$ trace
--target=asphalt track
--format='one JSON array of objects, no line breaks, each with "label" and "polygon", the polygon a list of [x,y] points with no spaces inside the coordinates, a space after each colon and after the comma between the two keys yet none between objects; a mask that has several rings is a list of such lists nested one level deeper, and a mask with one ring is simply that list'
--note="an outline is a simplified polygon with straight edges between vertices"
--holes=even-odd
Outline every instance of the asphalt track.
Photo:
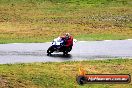
[{"label": "asphalt track", "polygon": [[74,44],[73,49],[69,54],[69,55],[65,57],[61,54],[63,53],[54,53],[50,56],[47,56],[46,52],[48,48],[51,44],[52,43],[22,43],[4,44],[0,44],[0,64],[21,63],[39,62],[57,62],[68,61],[89,60],[102,59],[106,59],[123,58],[132,58],[132,40],[114,40],[110,41],[80,41]]}]

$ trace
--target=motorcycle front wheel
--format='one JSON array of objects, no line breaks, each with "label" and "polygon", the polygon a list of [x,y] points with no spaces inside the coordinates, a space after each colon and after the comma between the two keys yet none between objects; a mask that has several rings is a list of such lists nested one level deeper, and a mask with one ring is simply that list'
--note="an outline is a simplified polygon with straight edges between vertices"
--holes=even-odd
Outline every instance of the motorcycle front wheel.
[{"label": "motorcycle front wheel", "polygon": [[52,52],[53,54],[54,50],[52,46],[48,48],[47,53],[48,56],[51,55]]}]

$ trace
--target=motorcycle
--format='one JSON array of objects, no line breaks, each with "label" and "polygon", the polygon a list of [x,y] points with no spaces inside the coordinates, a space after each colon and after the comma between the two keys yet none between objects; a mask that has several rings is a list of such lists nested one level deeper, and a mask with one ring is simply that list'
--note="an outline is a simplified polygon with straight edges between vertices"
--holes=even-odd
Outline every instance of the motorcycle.
[{"label": "motorcycle", "polygon": [[[72,50],[72,46],[74,45],[72,45],[67,48],[65,48],[65,40],[59,37],[55,39],[54,39],[51,46],[48,48],[47,53],[48,56],[52,54],[50,53],[57,52],[63,52],[64,57],[65,56],[69,54],[68,53]],[[77,40],[75,39],[73,39],[73,44],[77,42]]]}]

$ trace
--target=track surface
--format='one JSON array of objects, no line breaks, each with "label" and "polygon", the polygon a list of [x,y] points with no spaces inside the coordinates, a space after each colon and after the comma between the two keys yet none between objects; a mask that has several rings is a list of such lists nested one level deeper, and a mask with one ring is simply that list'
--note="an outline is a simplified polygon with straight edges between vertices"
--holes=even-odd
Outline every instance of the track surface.
[{"label": "track surface", "polygon": [[61,54],[63,53],[53,53],[53,55],[51,56],[47,56],[46,52],[48,48],[51,44],[52,43],[25,43],[7,44],[0,44],[0,64],[15,63],[21,63],[38,62],[58,62],[67,61],[82,60],[86,60],[101,59],[105,59],[122,58],[132,58],[132,40],[115,40],[111,41],[82,41],[78,42],[74,45],[73,49],[66,58]]}]

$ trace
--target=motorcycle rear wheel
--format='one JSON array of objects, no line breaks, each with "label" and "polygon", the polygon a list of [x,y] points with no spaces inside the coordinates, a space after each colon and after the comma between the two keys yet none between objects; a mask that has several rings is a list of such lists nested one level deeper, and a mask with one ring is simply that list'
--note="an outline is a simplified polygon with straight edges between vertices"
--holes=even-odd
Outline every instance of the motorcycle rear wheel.
[{"label": "motorcycle rear wheel", "polygon": [[64,51],[63,54],[65,56],[67,56],[68,55],[68,51]]}]

